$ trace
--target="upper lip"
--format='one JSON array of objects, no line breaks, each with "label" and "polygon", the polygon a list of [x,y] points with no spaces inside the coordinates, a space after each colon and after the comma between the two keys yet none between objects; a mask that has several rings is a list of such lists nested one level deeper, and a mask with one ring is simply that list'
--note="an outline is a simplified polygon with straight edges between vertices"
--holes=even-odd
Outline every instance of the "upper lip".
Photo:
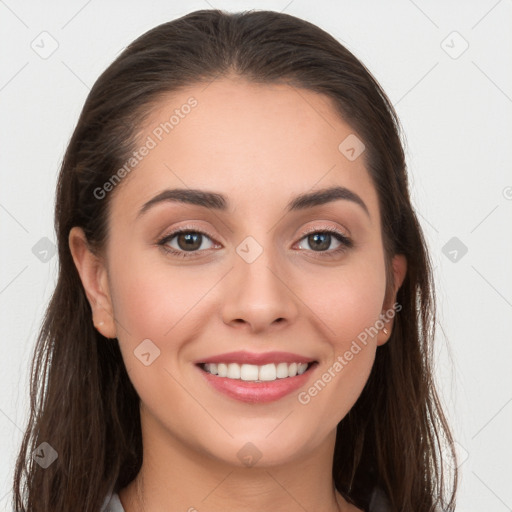
[{"label": "upper lip", "polygon": [[196,364],[211,363],[234,363],[245,364],[262,365],[274,363],[309,363],[314,362],[313,358],[303,356],[288,352],[276,352],[254,353],[243,351],[237,351],[217,355],[209,357],[196,361]]}]

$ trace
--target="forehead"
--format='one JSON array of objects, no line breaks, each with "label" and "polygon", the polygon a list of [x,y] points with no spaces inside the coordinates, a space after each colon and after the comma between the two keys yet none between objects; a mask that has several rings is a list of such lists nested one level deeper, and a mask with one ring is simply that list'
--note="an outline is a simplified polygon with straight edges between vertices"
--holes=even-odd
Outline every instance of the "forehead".
[{"label": "forehead", "polygon": [[255,203],[287,203],[288,198],[314,189],[337,185],[347,187],[363,197],[370,210],[375,210],[377,202],[376,193],[366,168],[364,151],[358,158],[347,158],[345,141],[359,140],[351,126],[342,119],[327,96],[285,84],[255,84],[242,79],[229,78],[195,85],[161,97],[153,106],[139,130],[135,150],[147,147],[121,184],[113,201],[136,214],[137,208],[163,189],[177,187],[223,191],[232,201],[240,209]]}]

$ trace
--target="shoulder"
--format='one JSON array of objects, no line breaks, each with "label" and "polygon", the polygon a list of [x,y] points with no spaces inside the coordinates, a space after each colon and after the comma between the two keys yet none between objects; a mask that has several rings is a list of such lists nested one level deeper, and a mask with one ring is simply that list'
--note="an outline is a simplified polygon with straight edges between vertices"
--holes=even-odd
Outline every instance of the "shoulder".
[{"label": "shoulder", "polygon": [[114,492],[110,492],[105,499],[100,512],[125,512],[120,500],[118,494]]}]

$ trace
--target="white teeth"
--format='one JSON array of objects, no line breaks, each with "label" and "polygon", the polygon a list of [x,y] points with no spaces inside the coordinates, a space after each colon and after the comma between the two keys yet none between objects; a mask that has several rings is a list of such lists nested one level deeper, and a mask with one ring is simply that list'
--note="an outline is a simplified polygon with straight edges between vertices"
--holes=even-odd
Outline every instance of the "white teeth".
[{"label": "white teeth", "polygon": [[259,370],[259,380],[266,381],[272,381],[276,380],[277,376],[276,372],[276,368],[275,364],[271,363],[272,364],[267,364],[260,367]]},{"label": "white teeth", "polygon": [[277,378],[285,378],[289,376],[288,373],[288,364],[286,363],[279,363],[276,368],[276,372]]},{"label": "white teeth", "polygon": [[307,364],[305,363],[299,363],[298,366],[297,372],[300,376],[302,374],[306,371],[307,367]]},{"label": "white teeth", "polygon": [[241,364],[241,369],[240,373],[241,375],[241,379],[245,381],[253,381],[258,380],[259,370],[258,366],[254,365],[247,364],[243,364],[242,366]]},{"label": "white teeth", "polygon": [[211,374],[236,380],[240,379],[244,381],[273,381],[277,379],[292,377],[303,374],[308,368],[308,363],[293,363],[289,364],[284,362],[276,364],[273,363],[259,366],[250,364],[244,364],[240,365],[236,363],[231,363],[227,364],[221,363],[217,364],[213,363],[207,363],[203,365],[203,369],[207,372]]},{"label": "white teeth", "polygon": [[226,377],[228,368],[226,364],[220,363],[217,365],[218,375],[221,377]]},{"label": "white teeth", "polygon": [[227,377],[231,379],[240,379],[240,367],[238,364],[234,363],[229,363],[228,366],[227,373]]}]

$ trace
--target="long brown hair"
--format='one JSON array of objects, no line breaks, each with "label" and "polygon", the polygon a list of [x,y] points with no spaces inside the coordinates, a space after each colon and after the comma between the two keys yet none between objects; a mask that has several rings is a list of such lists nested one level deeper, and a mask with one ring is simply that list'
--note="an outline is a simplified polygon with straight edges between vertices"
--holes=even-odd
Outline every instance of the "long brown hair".
[{"label": "long brown hair", "polygon": [[[349,501],[366,510],[371,489],[378,487],[386,494],[392,511],[427,512],[439,509],[454,511],[457,474],[455,469],[448,480],[447,467],[456,467],[452,438],[433,382],[432,359],[435,319],[435,300],[431,267],[423,234],[410,202],[400,128],[396,113],[381,87],[362,63],[334,38],[316,26],[293,16],[269,11],[227,13],[217,10],[200,10],[154,28],[134,41],[99,77],[88,96],[64,157],[57,185],[55,220],[60,265],[57,285],[46,312],[37,342],[31,369],[29,421],[16,464],[14,479],[14,511],[67,512],[79,508],[85,512],[98,512],[110,488],[119,491],[134,479],[142,464],[142,446],[138,396],[129,379],[116,340],[105,339],[93,326],[90,307],[68,247],[68,236],[73,225],[82,227],[92,248],[102,249],[107,237],[108,207],[112,194],[99,200],[93,191],[103,186],[131,155],[142,119],[162,95],[187,86],[233,74],[261,84],[284,83],[326,95],[366,145],[367,167],[378,194],[382,223],[381,227],[388,268],[393,254],[404,254],[408,263],[407,276],[396,297],[402,309],[395,317],[391,339],[378,349],[371,375],[358,401],[338,426],[332,475],[337,489]],[[47,469],[39,466],[33,454],[46,441],[59,456]]]}]

